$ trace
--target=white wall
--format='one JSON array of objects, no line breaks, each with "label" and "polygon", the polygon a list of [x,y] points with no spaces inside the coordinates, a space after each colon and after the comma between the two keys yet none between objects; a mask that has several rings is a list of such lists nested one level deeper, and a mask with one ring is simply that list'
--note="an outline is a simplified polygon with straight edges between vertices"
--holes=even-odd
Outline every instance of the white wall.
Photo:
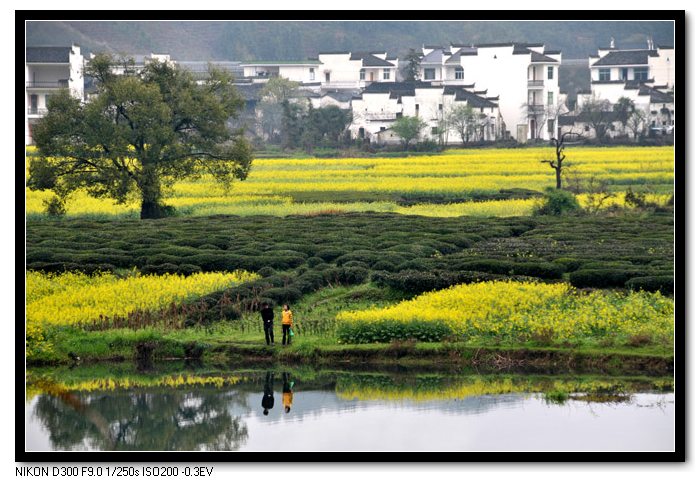
[{"label": "white wall", "polygon": [[488,89],[488,96],[499,96],[499,104],[502,117],[511,136],[516,137],[517,124],[528,124],[522,106],[528,102],[528,67],[530,63],[530,55],[512,55],[513,46],[504,47],[483,47],[478,49],[478,55],[461,56],[460,62],[465,72],[464,84],[476,83],[477,89]]},{"label": "white wall", "polygon": [[673,88],[675,85],[675,49],[663,49],[659,48],[658,51],[659,57],[649,57],[649,66],[650,68],[649,77],[655,79],[655,85],[662,85],[667,84],[669,88]]}]

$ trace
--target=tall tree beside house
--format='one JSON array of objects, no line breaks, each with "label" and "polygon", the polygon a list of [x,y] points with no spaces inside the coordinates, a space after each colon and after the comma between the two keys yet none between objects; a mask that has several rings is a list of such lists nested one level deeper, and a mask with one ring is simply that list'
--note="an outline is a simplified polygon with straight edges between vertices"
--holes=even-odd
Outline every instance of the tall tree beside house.
[{"label": "tall tree beside house", "polygon": [[407,116],[405,117],[401,117],[396,120],[392,126],[392,128],[397,135],[402,139],[403,143],[404,149],[408,150],[410,142],[419,138],[422,130],[428,125],[417,116],[413,117]]},{"label": "tall tree beside house", "polygon": [[626,97],[620,97],[617,102],[613,107],[613,111],[615,112],[617,120],[619,120],[625,129],[628,125],[629,121],[636,109],[634,102],[630,98]]},{"label": "tall tree beside house", "polygon": [[406,55],[403,60],[407,62],[407,63],[402,72],[403,77],[405,81],[415,81],[419,79],[420,75],[420,69],[421,55],[413,49],[410,49]]},{"label": "tall tree beside house", "polygon": [[240,131],[233,131],[226,124],[243,109],[243,101],[234,87],[232,78],[225,72],[211,70],[208,77],[200,86],[188,72],[166,63],[151,62],[141,72],[129,71],[120,76],[114,73],[115,58],[101,53],[85,66],[85,74],[96,79],[98,92],[85,105],[65,91],[50,97],[47,115],[36,124],[33,133],[39,156],[29,166],[28,187],[40,190],[48,189],[63,197],[78,189],[85,189],[93,197],[107,197],[124,204],[130,194],[137,193],[141,201],[141,219],[163,217],[169,211],[163,204],[163,189],[176,181],[208,173],[225,185],[247,177],[252,158],[252,150]]},{"label": "tall tree beside house", "polygon": [[258,105],[259,117],[259,124],[265,137],[270,141],[274,141],[281,133],[283,121],[283,102],[288,101],[292,101],[299,96],[299,84],[282,77],[272,77],[260,91],[260,101]]},{"label": "tall tree beside house", "polygon": [[[301,143],[304,132],[303,124],[305,114],[303,107],[297,103],[293,103],[288,100],[284,100],[281,104],[282,108],[282,120],[281,133],[282,147],[289,149],[297,148]],[[307,141],[308,137],[303,140]]]},{"label": "tall tree beside house", "polygon": [[632,132],[633,137],[636,142],[640,136],[643,136],[649,123],[649,116],[647,112],[641,109],[635,109],[631,114],[628,120],[627,126],[629,127]]},{"label": "tall tree beside house", "polygon": [[458,133],[462,142],[463,146],[467,146],[469,142],[476,130],[479,123],[479,119],[475,110],[469,104],[463,104],[461,105],[455,105],[450,111],[447,117],[449,126]]},{"label": "tall tree beside house", "polygon": [[589,128],[593,129],[596,135],[596,139],[600,141],[604,139],[613,123],[616,114],[612,110],[612,104],[607,100],[598,98],[593,96],[586,100],[583,104],[578,118],[586,124]]}]

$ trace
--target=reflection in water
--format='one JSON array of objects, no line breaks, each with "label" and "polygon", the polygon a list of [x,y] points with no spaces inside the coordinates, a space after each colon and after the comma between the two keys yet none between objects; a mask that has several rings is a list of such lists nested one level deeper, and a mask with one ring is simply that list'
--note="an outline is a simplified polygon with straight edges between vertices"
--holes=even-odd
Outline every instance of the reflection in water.
[{"label": "reflection in water", "polygon": [[[290,446],[303,450],[673,450],[673,395],[661,394],[673,389],[668,379],[641,379],[528,377],[513,375],[485,376],[326,373],[320,374],[290,370],[281,372],[281,387],[273,371],[230,372],[224,375],[207,373],[202,369],[189,373],[180,369],[165,375],[157,370],[140,371],[112,379],[97,379],[77,373],[29,376],[27,412],[27,450],[79,450],[221,450],[284,450]],[[560,404],[547,403],[548,392],[564,395]],[[282,391],[282,406],[275,409],[275,389]]]},{"label": "reflection in water", "polygon": [[274,407],[274,391],[273,393],[274,376],[271,371],[267,371],[264,389],[262,402],[263,412],[265,416],[269,415],[269,410]]},{"label": "reflection in water", "polygon": [[248,438],[247,428],[240,417],[232,417],[226,406],[235,398],[235,394],[201,390],[194,392],[175,390],[170,393],[142,392],[98,394],[80,394],[73,396],[80,405],[65,403],[65,398],[48,395],[39,396],[34,409],[35,416],[49,432],[51,445],[58,450],[71,450],[83,447],[95,450],[161,450],[165,451],[196,450],[237,450]]}]

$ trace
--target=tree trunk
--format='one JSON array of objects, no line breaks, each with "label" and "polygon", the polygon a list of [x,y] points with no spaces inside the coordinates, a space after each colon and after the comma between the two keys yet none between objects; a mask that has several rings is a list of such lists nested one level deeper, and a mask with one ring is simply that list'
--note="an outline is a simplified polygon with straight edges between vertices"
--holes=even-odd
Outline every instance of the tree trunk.
[{"label": "tree trunk", "polygon": [[556,189],[561,189],[561,167],[557,167],[559,168],[555,168],[556,178]]},{"label": "tree trunk", "polygon": [[138,184],[141,194],[141,208],[140,219],[154,219],[164,217],[168,214],[161,203],[161,186],[158,174],[153,166],[147,165],[143,168]]}]

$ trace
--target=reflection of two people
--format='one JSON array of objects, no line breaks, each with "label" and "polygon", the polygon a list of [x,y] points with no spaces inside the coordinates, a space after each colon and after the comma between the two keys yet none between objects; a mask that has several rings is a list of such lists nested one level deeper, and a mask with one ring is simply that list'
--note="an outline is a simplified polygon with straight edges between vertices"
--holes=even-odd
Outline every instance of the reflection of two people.
[{"label": "reflection of two people", "polygon": [[[273,387],[274,381],[274,377],[273,373],[268,371],[265,378],[264,391],[262,401],[263,413],[267,416],[274,405],[274,392]],[[289,413],[293,402],[293,394],[292,389],[294,385],[294,382],[290,380],[291,375],[285,371],[283,374],[283,405],[285,413]]]}]

